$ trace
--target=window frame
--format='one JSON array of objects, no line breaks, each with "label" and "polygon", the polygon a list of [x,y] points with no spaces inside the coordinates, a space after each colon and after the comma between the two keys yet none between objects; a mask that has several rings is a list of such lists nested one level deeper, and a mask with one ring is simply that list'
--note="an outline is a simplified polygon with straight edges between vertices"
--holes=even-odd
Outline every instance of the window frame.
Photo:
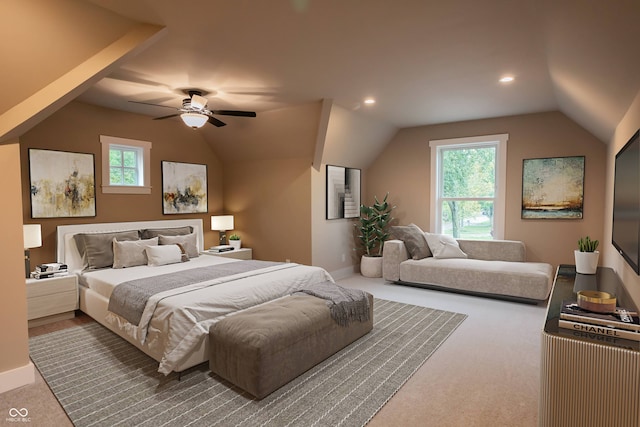
[{"label": "window frame", "polygon": [[469,137],[435,140],[430,140],[429,144],[431,152],[430,213],[430,229],[433,233],[441,234],[442,199],[440,183],[442,179],[441,149],[458,149],[491,146],[496,146],[496,182],[494,198],[494,229],[493,240],[503,240],[505,235],[506,183],[507,151],[508,134],[495,134]]},{"label": "window frame", "polygon": [[[101,184],[102,193],[115,194],[151,194],[150,175],[150,151],[152,147],[151,142],[131,139],[100,135],[100,140],[102,147],[102,186]],[[138,168],[140,172],[137,180],[143,184],[138,185],[110,185],[110,175],[109,152],[112,147],[118,149],[131,149],[137,151],[141,154],[138,159]]]}]

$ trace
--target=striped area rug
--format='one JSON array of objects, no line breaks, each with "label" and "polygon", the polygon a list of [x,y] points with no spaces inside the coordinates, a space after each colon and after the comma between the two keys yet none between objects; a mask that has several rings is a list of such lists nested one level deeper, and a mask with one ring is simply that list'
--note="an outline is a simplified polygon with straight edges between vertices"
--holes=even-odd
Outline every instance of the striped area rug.
[{"label": "striped area rug", "polygon": [[364,426],[462,322],[466,315],[377,299],[374,303],[374,327],[373,331],[262,400],[258,401],[208,371],[206,363],[184,371],[180,380],[175,372],[166,377],[156,372],[158,363],[96,322],[30,338],[30,348],[32,359],[75,426],[320,426]]}]

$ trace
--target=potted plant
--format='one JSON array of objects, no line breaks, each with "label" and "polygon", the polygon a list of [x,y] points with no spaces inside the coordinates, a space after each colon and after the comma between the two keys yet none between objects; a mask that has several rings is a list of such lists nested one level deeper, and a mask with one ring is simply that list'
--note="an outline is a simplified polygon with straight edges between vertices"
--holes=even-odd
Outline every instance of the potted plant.
[{"label": "potted plant", "polygon": [[235,249],[233,250],[237,250],[241,248],[241,239],[239,235],[234,233],[235,234],[231,234],[229,238],[229,244]]},{"label": "potted plant", "polygon": [[576,268],[576,272],[582,274],[596,274],[599,256],[599,251],[596,250],[599,244],[599,240],[591,240],[589,236],[587,236],[578,240],[578,245],[579,249],[574,251]]},{"label": "potted plant", "polygon": [[371,206],[361,205],[359,223],[356,225],[358,233],[358,237],[364,249],[364,253],[361,258],[360,270],[362,275],[366,277],[382,277],[382,254],[384,242],[389,238],[388,226],[393,219],[390,212],[396,207],[391,205],[387,202],[388,192],[381,203],[375,196],[374,199],[375,203]]}]

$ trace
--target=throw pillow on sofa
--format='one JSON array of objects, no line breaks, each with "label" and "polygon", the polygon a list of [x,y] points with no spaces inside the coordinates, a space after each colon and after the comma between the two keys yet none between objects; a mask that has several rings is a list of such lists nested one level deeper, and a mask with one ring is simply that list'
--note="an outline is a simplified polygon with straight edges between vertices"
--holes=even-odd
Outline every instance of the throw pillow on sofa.
[{"label": "throw pillow on sofa", "polygon": [[407,226],[392,226],[391,229],[392,236],[396,239],[403,241],[412,259],[417,260],[431,256],[432,254],[425,238],[424,232],[415,224],[411,224]]},{"label": "throw pillow on sofa", "polygon": [[467,258],[467,254],[461,250],[457,241],[452,236],[441,234],[433,234],[428,232],[423,234],[434,257],[439,259],[450,258]]}]

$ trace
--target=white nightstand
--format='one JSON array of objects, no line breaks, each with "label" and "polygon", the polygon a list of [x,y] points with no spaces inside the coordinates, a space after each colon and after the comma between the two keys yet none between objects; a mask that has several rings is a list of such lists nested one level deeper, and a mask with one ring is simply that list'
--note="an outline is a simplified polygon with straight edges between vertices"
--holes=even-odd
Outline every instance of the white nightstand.
[{"label": "white nightstand", "polygon": [[76,275],[63,276],[43,279],[26,279],[28,311],[28,326],[32,327],[60,320],[73,318],[75,315],[74,311],[78,308],[78,287]]},{"label": "white nightstand", "polygon": [[252,248],[241,248],[225,252],[211,252],[206,250],[201,253],[208,255],[219,256],[229,258],[233,258],[243,260],[252,260]]}]

